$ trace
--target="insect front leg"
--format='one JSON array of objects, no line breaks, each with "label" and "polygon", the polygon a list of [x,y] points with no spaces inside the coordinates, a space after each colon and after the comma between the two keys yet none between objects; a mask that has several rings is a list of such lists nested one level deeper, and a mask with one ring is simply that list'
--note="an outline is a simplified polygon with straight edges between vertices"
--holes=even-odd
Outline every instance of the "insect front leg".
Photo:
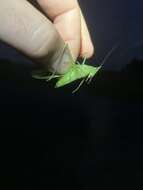
[{"label": "insect front leg", "polygon": [[82,63],[82,65],[84,65],[87,59],[86,57],[85,57]]},{"label": "insect front leg", "polygon": [[79,61],[76,61],[76,64],[79,65],[84,65],[87,59],[86,56],[81,64]]},{"label": "insect front leg", "polygon": [[78,65],[81,65],[79,61],[76,61],[77,66]]}]

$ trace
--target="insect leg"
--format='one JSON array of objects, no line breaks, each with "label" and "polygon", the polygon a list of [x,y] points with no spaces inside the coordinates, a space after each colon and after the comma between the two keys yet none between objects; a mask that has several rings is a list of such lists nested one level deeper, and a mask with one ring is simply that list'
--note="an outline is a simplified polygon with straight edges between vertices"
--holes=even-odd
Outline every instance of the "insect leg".
[{"label": "insect leg", "polygon": [[77,92],[85,81],[85,79],[83,79],[78,86],[72,93],[73,93]]},{"label": "insect leg", "polygon": [[78,61],[76,61],[77,65],[80,65],[80,62]]},{"label": "insect leg", "polygon": [[54,73],[48,77],[47,78],[46,82],[47,80],[47,82],[55,78],[59,78],[61,76],[59,75],[55,75],[55,73]]},{"label": "insect leg", "polygon": [[87,82],[87,84],[90,84],[93,78],[94,77],[90,77]]},{"label": "insect leg", "polygon": [[82,65],[84,65],[87,59],[86,57],[85,57],[82,63]]},{"label": "insect leg", "polygon": [[94,77],[89,74],[87,78],[86,79],[87,84],[90,84],[93,78]]}]

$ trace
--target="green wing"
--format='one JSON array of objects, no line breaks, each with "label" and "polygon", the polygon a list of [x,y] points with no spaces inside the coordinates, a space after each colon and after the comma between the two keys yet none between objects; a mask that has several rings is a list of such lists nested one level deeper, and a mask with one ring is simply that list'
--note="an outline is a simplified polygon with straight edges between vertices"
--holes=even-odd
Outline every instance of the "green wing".
[{"label": "green wing", "polygon": [[58,88],[66,85],[80,79],[87,77],[89,73],[88,65],[87,64],[85,68],[85,65],[74,64],[67,73],[60,77],[55,87]]}]

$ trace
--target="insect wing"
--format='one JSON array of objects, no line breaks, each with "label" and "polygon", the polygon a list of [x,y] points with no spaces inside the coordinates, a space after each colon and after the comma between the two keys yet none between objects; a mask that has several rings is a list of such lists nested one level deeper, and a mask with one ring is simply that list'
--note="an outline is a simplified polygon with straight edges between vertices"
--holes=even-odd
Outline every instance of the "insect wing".
[{"label": "insect wing", "polygon": [[70,83],[83,77],[82,74],[81,66],[80,68],[79,66],[75,64],[72,68],[71,66],[71,69],[65,74],[60,78],[56,84],[56,88],[61,87]]}]

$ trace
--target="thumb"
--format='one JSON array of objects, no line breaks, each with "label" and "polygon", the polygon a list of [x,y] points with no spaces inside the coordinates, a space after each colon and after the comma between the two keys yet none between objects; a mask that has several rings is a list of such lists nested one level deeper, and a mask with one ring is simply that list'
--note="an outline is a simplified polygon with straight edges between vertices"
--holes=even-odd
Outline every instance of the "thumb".
[{"label": "thumb", "polygon": [[50,20],[49,20],[40,12],[27,1],[25,0],[4,0],[0,7],[0,14],[1,12],[0,21],[0,40],[5,42],[17,49],[26,55],[33,59],[40,64],[46,66],[48,70],[53,72],[62,73],[66,72],[70,66],[71,54],[67,47],[63,53],[63,51],[65,44],[53,25]]}]

